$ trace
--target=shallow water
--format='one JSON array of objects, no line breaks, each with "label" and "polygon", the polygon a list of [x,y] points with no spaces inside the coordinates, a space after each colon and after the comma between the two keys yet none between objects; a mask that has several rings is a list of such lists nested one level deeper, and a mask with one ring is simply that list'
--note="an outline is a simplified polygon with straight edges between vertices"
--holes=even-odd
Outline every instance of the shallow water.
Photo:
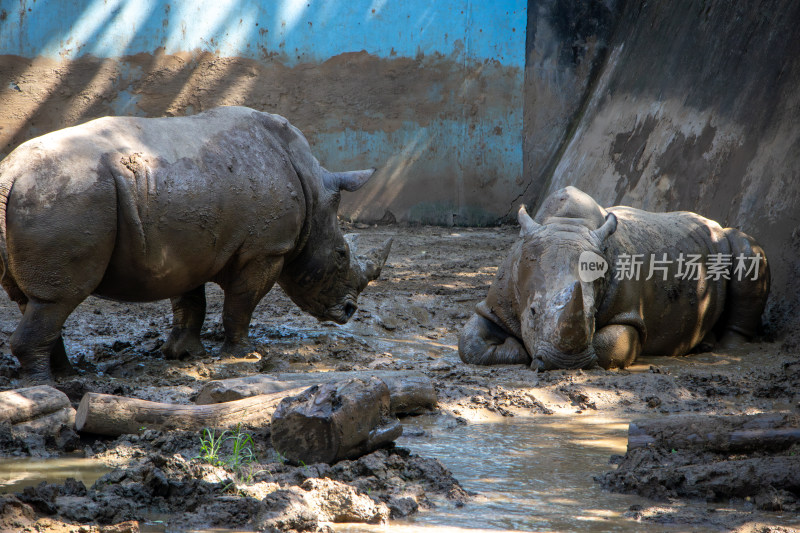
[{"label": "shallow water", "polygon": [[62,483],[69,477],[83,482],[88,488],[100,477],[113,469],[98,460],[74,457],[62,457],[49,459],[0,459],[0,493],[10,493],[22,491],[26,487],[35,486],[44,481],[51,483]]},{"label": "shallow water", "polygon": [[[438,458],[450,469],[466,490],[479,493],[461,509],[446,500],[438,501],[435,509],[422,511],[411,519],[392,522],[392,531],[408,531],[424,529],[433,531],[486,529],[517,531],[545,530],[552,531],[640,531],[643,525],[621,516],[632,505],[646,505],[648,501],[635,496],[614,494],[602,491],[591,478],[611,468],[608,464],[609,455],[625,452],[627,422],[597,417],[547,417],[529,418],[515,417],[484,422],[474,421],[464,425],[443,424],[433,415],[406,420],[406,424],[422,428],[426,433],[421,437],[402,437],[397,443],[423,456]],[[376,531],[382,528],[356,526],[339,526],[340,531]]]}]

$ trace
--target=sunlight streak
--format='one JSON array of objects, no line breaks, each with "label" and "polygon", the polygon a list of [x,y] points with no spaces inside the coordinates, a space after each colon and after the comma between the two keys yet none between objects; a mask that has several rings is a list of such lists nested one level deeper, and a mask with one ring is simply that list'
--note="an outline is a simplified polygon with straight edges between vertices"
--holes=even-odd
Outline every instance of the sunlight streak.
[{"label": "sunlight streak", "polygon": [[308,6],[307,0],[283,0],[276,22],[278,24],[276,29],[278,33],[286,34],[292,31],[296,26]]}]

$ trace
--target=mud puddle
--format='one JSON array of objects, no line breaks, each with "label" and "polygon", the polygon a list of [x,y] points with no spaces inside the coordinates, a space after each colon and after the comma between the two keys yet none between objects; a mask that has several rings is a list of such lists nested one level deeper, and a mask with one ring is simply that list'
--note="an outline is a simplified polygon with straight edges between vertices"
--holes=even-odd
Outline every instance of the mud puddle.
[{"label": "mud puddle", "polygon": [[[410,519],[393,522],[391,530],[399,531],[481,529],[517,531],[547,530],[554,531],[640,531],[642,525],[622,516],[632,505],[647,505],[647,500],[635,496],[614,494],[602,491],[592,479],[591,473],[600,473],[609,469],[608,460],[611,454],[625,452],[627,421],[601,417],[549,417],[545,420],[531,417],[498,418],[485,421],[471,421],[465,424],[435,416],[424,416],[406,421],[405,434],[398,443],[414,452],[437,458],[445,464],[461,482],[464,488],[477,493],[473,501],[461,508],[441,504]],[[361,525],[335,528],[347,532],[376,531],[380,529]]]},{"label": "mud puddle", "polygon": [[27,487],[35,486],[44,481],[48,483],[62,483],[68,478],[73,478],[89,486],[103,475],[111,471],[110,467],[98,460],[79,457],[61,457],[46,459],[0,459],[0,494],[18,492]]}]

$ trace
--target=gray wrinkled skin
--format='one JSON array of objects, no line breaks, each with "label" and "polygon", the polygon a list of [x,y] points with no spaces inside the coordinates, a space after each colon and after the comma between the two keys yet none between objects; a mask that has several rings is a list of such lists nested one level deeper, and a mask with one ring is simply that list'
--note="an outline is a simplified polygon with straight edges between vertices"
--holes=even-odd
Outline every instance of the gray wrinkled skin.
[{"label": "gray wrinkled skin", "polygon": [[3,287],[24,313],[11,339],[11,350],[20,361],[23,376],[34,383],[52,380],[52,372],[70,372],[61,337],[61,327],[74,308],[90,294],[125,301],[148,301],[171,298],[174,325],[163,352],[171,358],[203,354],[200,333],[205,313],[205,282],[216,282],[224,291],[223,323],[225,332],[224,354],[240,355],[252,350],[247,331],[254,307],[277,281],[298,306],[319,319],[345,323],[355,311],[358,294],[380,273],[392,242],[358,257],[340,231],[336,219],[341,190],[353,191],[365,184],[375,170],[332,173],[318,165],[303,134],[282,117],[240,107],[221,107],[195,116],[152,119],[109,116],[25,142],[0,163],[0,251]]},{"label": "gray wrinkled skin", "polygon": [[[725,348],[751,339],[758,329],[769,289],[769,270],[763,249],[749,236],[690,212],[652,213],[627,207],[602,208],[590,197],[574,187],[567,187],[548,197],[533,220],[522,206],[519,213],[521,236],[500,268],[485,300],[476,306],[476,311],[459,335],[459,353],[462,361],[473,364],[530,364],[537,369],[587,368],[598,364],[605,368],[629,366],[640,355],[684,355],[699,346],[709,350],[718,338]],[[707,256],[718,253],[749,257],[761,254],[757,279],[738,279],[730,266],[726,272],[730,279],[707,279]],[[603,257],[609,266],[604,276],[589,282],[579,279],[578,259],[585,250]],[[617,271],[618,259],[624,254],[643,254],[640,277],[620,280]],[[695,276],[677,277],[679,253],[701,255],[698,281]],[[654,264],[667,267],[666,281],[660,269],[650,278],[651,254],[662,260],[664,252],[672,263]]]}]

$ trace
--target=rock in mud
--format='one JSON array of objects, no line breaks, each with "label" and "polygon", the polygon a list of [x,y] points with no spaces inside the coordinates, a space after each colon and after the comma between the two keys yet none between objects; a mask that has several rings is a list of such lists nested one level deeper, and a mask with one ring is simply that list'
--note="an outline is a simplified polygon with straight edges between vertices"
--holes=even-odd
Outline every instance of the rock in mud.
[{"label": "rock in mud", "polygon": [[258,530],[284,530],[288,529],[307,530],[317,530],[320,522],[330,522],[339,523],[350,522],[376,524],[383,524],[389,519],[390,509],[385,503],[373,501],[370,497],[357,491],[354,487],[329,479],[309,478],[299,486],[290,487],[273,492],[264,499],[265,510],[253,521]]},{"label": "rock in mud", "polygon": [[36,515],[33,508],[16,497],[11,495],[0,495],[0,531],[18,531],[36,521]]}]

